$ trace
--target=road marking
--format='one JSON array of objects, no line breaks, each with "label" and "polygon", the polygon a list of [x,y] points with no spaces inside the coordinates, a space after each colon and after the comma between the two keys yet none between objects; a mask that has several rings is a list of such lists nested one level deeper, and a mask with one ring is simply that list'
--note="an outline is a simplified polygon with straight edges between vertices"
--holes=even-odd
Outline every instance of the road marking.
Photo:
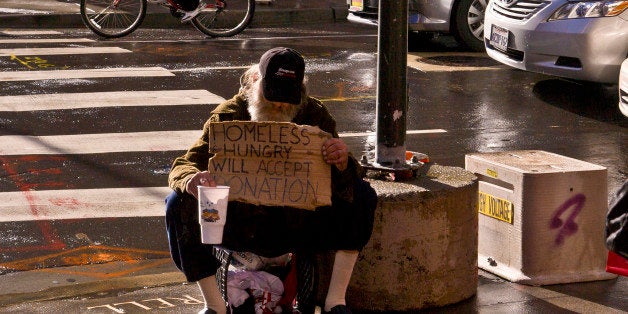
[{"label": "road marking", "polygon": [[530,286],[522,285],[510,284],[511,287],[522,292],[544,301],[558,308],[563,309],[566,311],[577,313],[626,313],[626,312],[612,307],[597,303],[581,298],[576,297],[566,294],[541,287]]},{"label": "road marking", "polygon": [[149,67],[145,68],[110,68],[96,69],[74,70],[61,70],[39,71],[22,71],[0,72],[0,81],[19,81],[36,80],[59,79],[101,78],[120,77],[145,77],[168,76],[174,76],[174,74],[167,70],[161,67]]},{"label": "road marking", "polygon": [[175,90],[165,91],[135,91],[113,92],[79,93],[43,94],[31,95],[9,96],[0,96],[0,112],[5,111],[11,111],[15,112],[45,110],[110,107],[135,106],[165,106],[184,105],[207,104],[217,104],[222,103],[225,99],[206,90]]},{"label": "road marking", "polygon": [[24,38],[24,39],[21,38],[17,39],[0,39],[0,44],[24,43],[64,43],[87,42],[94,42],[95,40],[84,38],[68,38],[48,39],[44,39],[34,38],[30,39]]},{"label": "road marking", "polygon": [[[125,152],[170,151],[186,151],[194,141],[201,136],[202,130],[184,130],[182,131],[160,131],[125,133],[114,133],[44,136],[32,136],[12,135],[0,136],[0,155],[6,156],[17,155],[32,155],[92,154],[101,153]],[[407,134],[443,133],[447,131],[440,129],[432,130],[408,130]],[[339,135],[342,137],[364,137],[376,134],[372,132],[364,133],[345,133]]]},{"label": "road marking", "polygon": [[0,57],[5,56],[31,56],[54,55],[64,55],[71,54],[75,55],[82,54],[93,54],[116,53],[129,53],[133,51],[117,47],[65,47],[63,48],[28,48],[6,49],[0,49]]},{"label": "road marking", "polygon": [[14,135],[0,136],[0,154],[5,156],[12,155],[48,154],[87,154],[119,152],[169,151],[186,150],[202,133],[201,129],[193,131],[161,131],[126,133],[115,133],[45,136],[18,136]]},{"label": "road marking", "polygon": [[[349,37],[354,38],[373,37],[375,38],[379,35],[375,34],[371,35],[367,34],[361,35],[354,35],[343,34],[341,35],[318,35],[294,36],[272,37],[260,37],[246,38],[222,37],[218,37],[211,40],[216,41],[244,41],[248,42],[253,41],[284,40],[304,39],[325,38],[334,38],[345,39]],[[151,43],[155,40],[143,40],[129,39],[121,38],[115,42],[136,43]],[[174,39],[172,40],[159,40],[159,42],[168,43],[174,42],[178,43],[183,42],[198,42],[200,39]]]},{"label": "road marking", "polygon": [[[421,134],[442,133],[446,133],[447,131],[443,129],[427,129],[425,130],[410,130],[406,131],[406,134],[412,135],[413,134]],[[377,134],[374,132],[349,132],[340,134],[339,133],[340,137],[363,137],[374,136]]]},{"label": "road marking", "polygon": [[204,72],[210,70],[230,70],[239,69],[237,70],[243,69],[247,69],[251,67],[250,65],[248,66],[233,66],[213,67],[199,67],[195,68],[177,69],[172,69],[169,71],[174,72]]},{"label": "road marking", "polygon": [[9,29],[5,29],[0,32],[1,33],[8,35],[45,35],[62,34],[62,33],[58,31],[48,30],[19,30]]},{"label": "road marking", "polygon": [[[0,222],[69,219],[123,217],[141,217],[164,216],[164,198],[173,191],[167,186],[162,187],[126,188],[59,190],[28,191],[28,195],[23,192],[6,192],[0,193]],[[36,212],[32,212],[32,208],[37,208]]]}]

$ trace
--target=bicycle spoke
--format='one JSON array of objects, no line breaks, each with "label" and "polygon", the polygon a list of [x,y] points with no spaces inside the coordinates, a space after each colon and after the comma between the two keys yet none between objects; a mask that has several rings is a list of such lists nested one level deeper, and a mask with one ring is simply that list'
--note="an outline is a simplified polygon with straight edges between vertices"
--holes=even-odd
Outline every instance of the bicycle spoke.
[{"label": "bicycle spoke", "polygon": [[106,37],[118,37],[123,36],[131,32],[138,27],[145,15],[146,5],[146,0],[116,0],[112,1],[94,0],[81,0],[81,15],[84,22],[90,29],[99,35]]},{"label": "bicycle spoke", "polygon": [[240,32],[247,27],[254,13],[255,5],[254,0],[222,0],[215,3],[207,5],[204,9],[192,22],[197,29],[210,36],[232,36]]}]

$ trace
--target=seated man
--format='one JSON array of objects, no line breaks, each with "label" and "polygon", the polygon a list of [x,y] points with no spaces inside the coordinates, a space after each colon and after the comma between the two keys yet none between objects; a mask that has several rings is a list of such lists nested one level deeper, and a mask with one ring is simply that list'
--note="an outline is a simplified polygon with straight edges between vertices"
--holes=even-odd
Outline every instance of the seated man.
[{"label": "seated man", "polygon": [[332,272],[324,307],[325,313],[350,313],[346,306],[345,295],[358,254],[370,238],[373,226],[373,216],[377,200],[375,192],[367,182],[362,180],[364,172],[357,161],[349,154],[345,143],[338,137],[335,121],[321,102],[308,96],[304,83],[305,64],[301,55],[293,49],[279,47],[267,51],[261,58],[259,64],[251,67],[242,75],[239,93],[213,110],[203,129],[203,134],[183,156],[175,159],[169,177],[169,185],[174,191],[166,200],[166,224],[172,258],[189,282],[197,281],[207,307],[201,313],[225,313],[225,306],[215,281],[215,276],[219,263],[212,254],[212,246],[201,243],[197,204],[197,185],[216,186],[208,170],[209,150],[209,126],[210,122],[236,120],[293,122],[297,124],[317,126],[334,137],[326,140],[321,148],[324,161],[331,165],[332,177],[332,206],[320,206],[315,211],[279,206],[262,206],[233,201],[229,202],[226,225],[221,246],[238,251],[246,251],[268,257],[278,256],[289,252],[307,252],[336,251]]}]

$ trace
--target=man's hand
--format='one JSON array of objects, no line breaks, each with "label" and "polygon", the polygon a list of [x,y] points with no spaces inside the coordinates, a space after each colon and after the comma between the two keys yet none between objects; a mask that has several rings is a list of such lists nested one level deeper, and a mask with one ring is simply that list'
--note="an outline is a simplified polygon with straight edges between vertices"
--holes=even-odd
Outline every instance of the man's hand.
[{"label": "man's hand", "polygon": [[347,146],[344,141],[338,138],[331,138],[324,142],[322,148],[322,154],[325,161],[329,164],[335,165],[339,171],[343,171],[347,168],[348,162],[348,151]]},{"label": "man's hand", "polygon": [[214,187],[216,186],[216,182],[211,178],[211,174],[207,171],[202,171],[204,172],[199,172],[190,178],[186,184],[186,192],[192,195],[198,199],[198,187],[199,185],[203,186]]}]

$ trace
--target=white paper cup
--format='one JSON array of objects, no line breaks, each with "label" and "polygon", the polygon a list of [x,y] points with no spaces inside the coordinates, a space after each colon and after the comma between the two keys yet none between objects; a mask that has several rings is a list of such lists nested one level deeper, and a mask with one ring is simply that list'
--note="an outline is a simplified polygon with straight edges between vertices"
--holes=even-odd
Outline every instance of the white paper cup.
[{"label": "white paper cup", "polygon": [[214,187],[198,186],[198,195],[199,221],[201,229],[201,242],[207,244],[221,244],[222,240],[223,232],[226,221],[229,190],[229,186],[220,186]]}]

